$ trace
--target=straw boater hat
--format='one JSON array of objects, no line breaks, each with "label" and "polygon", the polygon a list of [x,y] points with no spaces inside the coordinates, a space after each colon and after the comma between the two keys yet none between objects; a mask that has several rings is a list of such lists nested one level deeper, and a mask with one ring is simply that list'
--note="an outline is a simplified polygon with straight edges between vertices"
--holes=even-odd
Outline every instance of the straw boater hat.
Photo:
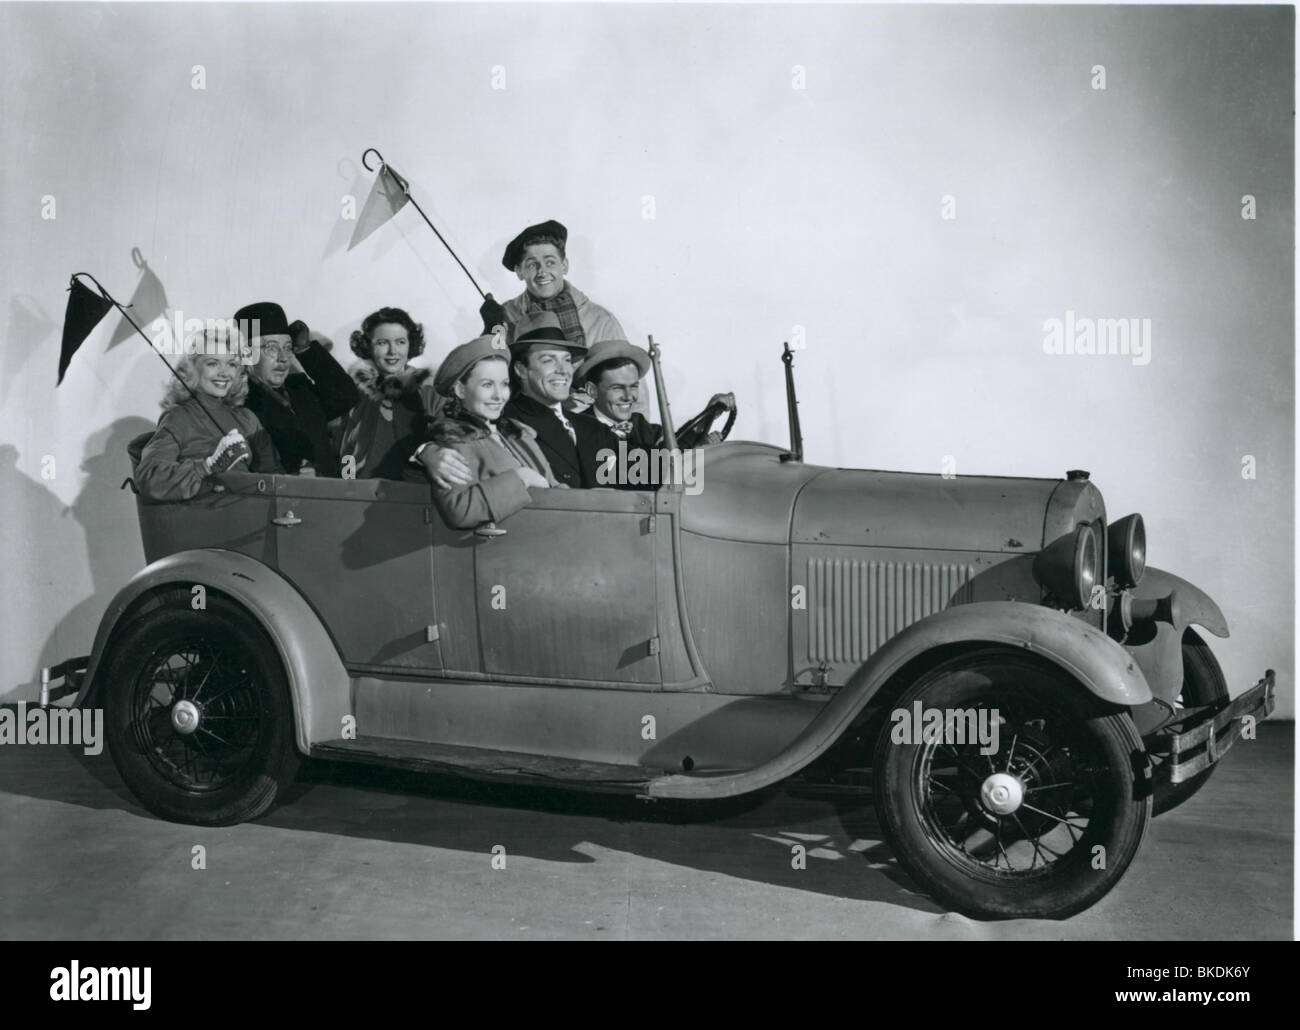
[{"label": "straw boater hat", "polygon": [[612,339],[599,342],[591,346],[586,356],[576,369],[573,378],[575,384],[581,384],[586,378],[588,373],[599,365],[610,360],[626,358],[634,362],[638,370],[638,378],[644,378],[649,371],[651,363],[646,351],[620,339]]},{"label": "straw boater hat", "polygon": [[490,334],[478,337],[453,349],[440,365],[434,381],[435,390],[441,395],[451,396],[454,390],[454,385],[466,371],[479,361],[491,357],[500,358],[508,362],[510,353],[501,335]]}]

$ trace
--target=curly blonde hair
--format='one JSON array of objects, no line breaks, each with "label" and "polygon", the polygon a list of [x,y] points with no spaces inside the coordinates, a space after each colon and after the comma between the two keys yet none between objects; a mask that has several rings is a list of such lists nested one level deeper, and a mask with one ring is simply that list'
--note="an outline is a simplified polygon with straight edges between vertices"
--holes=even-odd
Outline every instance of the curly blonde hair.
[{"label": "curly blonde hair", "polygon": [[182,356],[175,362],[174,367],[178,377],[169,377],[160,406],[165,410],[187,403],[198,391],[198,363],[208,356],[231,356],[242,357],[236,371],[236,381],[220,401],[232,408],[243,407],[249,392],[248,370],[242,359],[244,344],[238,330],[225,325],[217,324],[186,336]]}]

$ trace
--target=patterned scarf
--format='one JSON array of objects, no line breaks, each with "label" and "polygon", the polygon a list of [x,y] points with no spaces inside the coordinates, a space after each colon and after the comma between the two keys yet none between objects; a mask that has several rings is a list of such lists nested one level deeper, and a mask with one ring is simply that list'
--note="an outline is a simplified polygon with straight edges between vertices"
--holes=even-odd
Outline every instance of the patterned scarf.
[{"label": "patterned scarf", "polygon": [[586,338],[579,319],[576,304],[566,283],[564,289],[553,298],[539,298],[529,293],[528,298],[529,303],[528,310],[531,313],[542,310],[553,312],[557,317],[564,335],[569,342],[582,347],[586,347]]}]

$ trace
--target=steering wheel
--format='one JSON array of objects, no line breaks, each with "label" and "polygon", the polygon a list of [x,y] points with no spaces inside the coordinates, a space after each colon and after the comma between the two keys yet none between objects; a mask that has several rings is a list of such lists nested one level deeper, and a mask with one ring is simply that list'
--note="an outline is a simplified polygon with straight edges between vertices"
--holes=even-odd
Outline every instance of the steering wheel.
[{"label": "steering wheel", "polygon": [[705,439],[719,416],[725,411],[729,411],[729,416],[720,434],[721,440],[725,440],[733,428],[738,412],[719,402],[715,402],[707,407],[677,430],[676,434],[679,447],[690,447]]}]

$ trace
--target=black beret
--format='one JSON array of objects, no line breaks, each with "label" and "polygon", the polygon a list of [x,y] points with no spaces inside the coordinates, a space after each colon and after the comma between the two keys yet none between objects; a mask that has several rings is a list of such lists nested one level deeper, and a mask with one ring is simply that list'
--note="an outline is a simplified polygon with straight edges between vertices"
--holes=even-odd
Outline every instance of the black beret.
[{"label": "black beret", "polygon": [[556,220],[549,220],[542,223],[530,226],[513,239],[507,246],[503,256],[502,263],[507,270],[514,271],[522,259],[525,247],[539,238],[554,238],[559,240],[563,247],[567,242],[567,228]]}]

